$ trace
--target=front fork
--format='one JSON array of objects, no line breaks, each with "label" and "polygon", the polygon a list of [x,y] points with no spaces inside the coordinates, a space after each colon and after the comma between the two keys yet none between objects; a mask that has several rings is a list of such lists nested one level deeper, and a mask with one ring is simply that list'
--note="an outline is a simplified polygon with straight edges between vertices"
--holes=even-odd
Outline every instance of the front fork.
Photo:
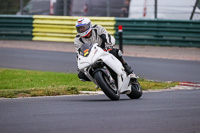
[{"label": "front fork", "polygon": [[103,70],[105,75],[108,77],[111,84],[115,83],[115,81],[112,77],[110,73],[110,72],[106,66],[102,67],[105,68]]},{"label": "front fork", "polygon": [[[98,71],[100,71],[106,76],[107,80],[108,78],[107,83],[108,81],[111,86],[115,85],[116,87],[116,84],[114,83],[116,83],[111,74],[109,70],[106,66],[104,66],[101,68],[96,69],[93,73],[93,75]],[[98,84],[97,85],[95,80],[95,82],[93,81],[97,86]]]}]

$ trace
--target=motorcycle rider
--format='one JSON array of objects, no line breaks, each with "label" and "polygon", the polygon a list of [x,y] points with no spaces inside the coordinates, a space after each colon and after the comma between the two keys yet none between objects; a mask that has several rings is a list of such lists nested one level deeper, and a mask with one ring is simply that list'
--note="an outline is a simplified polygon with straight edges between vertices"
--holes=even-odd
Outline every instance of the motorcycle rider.
[{"label": "motorcycle rider", "polygon": [[[122,57],[122,51],[116,48],[112,48],[115,44],[115,39],[107,32],[105,28],[104,28],[100,25],[92,25],[90,19],[86,18],[81,18],[77,20],[76,25],[77,35],[75,39],[74,40],[75,49],[78,54],[80,49],[81,45],[86,43],[89,44],[93,44],[98,43],[98,44],[101,48],[105,50],[109,49],[109,52],[115,56],[116,58],[120,60],[128,75],[131,74],[133,74],[133,70],[132,69],[125,61]],[[79,71],[78,77],[82,80],[85,81],[90,81],[85,75],[83,72]]]}]

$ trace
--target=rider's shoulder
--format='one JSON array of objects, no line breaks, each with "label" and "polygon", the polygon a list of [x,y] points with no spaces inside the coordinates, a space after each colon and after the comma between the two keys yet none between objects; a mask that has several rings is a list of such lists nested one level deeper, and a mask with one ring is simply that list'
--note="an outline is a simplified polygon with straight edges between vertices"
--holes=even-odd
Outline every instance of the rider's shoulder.
[{"label": "rider's shoulder", "polygon": [[81,35],[76,35],[76,38],[79,38],[80,36]]},{"label": "rider's shoulder", "polygon": [[102,26],[100,25],[93,25],[92,28],[95,29],[102,28]]},{"label": "rider's shoulder", "polygon": [[92,25],[92,28],[97,28],[99,26],[97,25]]},{"label": "rider's shoulder", "polygon": [[76,35],[75,39],[74,37],[74,42],[78,42],[80,38],[80,35]]}]

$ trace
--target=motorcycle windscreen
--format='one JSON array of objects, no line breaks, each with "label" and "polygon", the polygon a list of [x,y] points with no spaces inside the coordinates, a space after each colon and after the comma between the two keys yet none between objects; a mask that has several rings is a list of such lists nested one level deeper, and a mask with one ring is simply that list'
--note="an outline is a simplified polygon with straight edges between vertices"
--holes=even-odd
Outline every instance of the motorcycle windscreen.
[{"label": "motorcycle windscreen", "polygon": [[83,55],[81,56],[87,57],[89,54],[91,50],[92,46],[92,44],[83,44],[80,49],[80,55]]}]

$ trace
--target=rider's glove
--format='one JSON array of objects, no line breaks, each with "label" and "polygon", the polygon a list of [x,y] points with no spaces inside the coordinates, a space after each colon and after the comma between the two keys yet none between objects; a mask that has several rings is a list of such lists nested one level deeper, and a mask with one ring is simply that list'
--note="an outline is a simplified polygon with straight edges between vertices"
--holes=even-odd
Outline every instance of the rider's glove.
[{"label": "rider's glove", "polygon": [[111,45],[106,45],[105,48],[104,52],[105,51],[109,51],[113,49],[113,46]]}]

